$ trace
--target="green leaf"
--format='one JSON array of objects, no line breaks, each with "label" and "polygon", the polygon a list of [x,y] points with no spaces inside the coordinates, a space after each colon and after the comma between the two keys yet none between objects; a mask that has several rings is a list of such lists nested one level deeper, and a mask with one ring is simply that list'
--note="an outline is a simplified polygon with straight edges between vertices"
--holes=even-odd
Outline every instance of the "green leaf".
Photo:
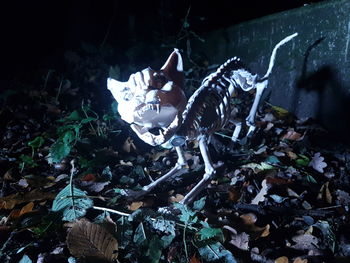
[{"label": "green leaf", "polygon": [[225,249],[220,242],[215,242],[217,243],[208,244],[202,247],[199,247],[198,250],[203,260],[210,262],[217,261],[225,263],[235,263],[237,262],[233,256],[231,252]]},{"label": "green leaf", "polygon": [[52,163],[57,163],[67,156],[68,156],[71,150],[71,146],[61,141],[57,141],[50,147],[49,154],[49,162]]},{"label": "green leaf", "polygon": [[23,255],[22,259],[18,262],[20,263],[32,263],[32,261],[27,255]]},{"label": "green leaf", "polygon": [[175,235],[175,223],[174,221],[166,220],[162,218],[157,218],[154,220],[149,220],[150,223],[155,230],[158,230],[165,233],[170,233]]},{"label": "green leaf", "polygon": [[132,240],[133,231],[132,222],[128,221],[125,217],[121,216],[117,221],[117,230],[118,228],[117,234],[117,238],[119,242],[119,246],[122,250],[123,249],[132,242],[133,238]]},{"label": "green leaf", "polygon": [[28,146],[32,147],[33,148],[38,148],[42,146],[44,142],[44,138],[41,136],[39,136],[37,137],[31,141],[28,142]]},{"label": "green leaf", "polygon": [[297,156],[300,158],[296,159],[296,164],[302,166],[308,166],[309,162],[310,164],[310,159],[306,156],[301,154]]},{"label": "green leaf", "polygon": [[223,237],[223,233],[221,229],[217,228],[212,228],[207,225],[207,226],[203,228],[198,232],[199,236],[199,240],[201,240],[201,241],[216,237],[224,238]]},{"label": "green leaf", "polygon": [[205,204],[206,198],[206,196],[202,197],[202,198],[198,200],[193,203],[193,209],[197,211],[198,211],[202,210]]},{"label": "green leaf", "polygon": [[134,237],[133,240],[137,245],[141,245],[146,239],[147,241],[147,237],[146,235],[143,223],[141,222],[138,226],[136,230],[135,231]]},{"label": "green leaf", "polygon": [[75,140],[75,136],[73,132],[74,131],[68,130],[70,131],[65,132],[63,137],[62,139],[63,143],[68,145],[74,141]]},{"label": "green leaf", "polygon": [[62,119],[58,120],[58,122],[64,122],[79,121],[82,119],[83,119],[83,118],[77,110],[76,110],[72,112],[70,112],[72,113],[68,116]]},{"label": "green leaf", "polygon": [[162,254],[163,245],[161,240],[156,236],[153,236],[149,243],[148,249],[148,253],[147,253],[151,263],[158,263]]},{"label": "green leaf", "polygon": [[35,167],[38,166],[38,165],[31,156],[26,155],[22,154],[21,153],[20,158],[25,165],[27,165],[31,167]]},{"label": "green leaf", "polygon": [[88,117],[84,119],[80,122],[83,124],[96,120],[98,119],[94,117]]},{"label": "green leaf", "polygon": [[279,159],[275,156],[270,156],[264,161],[267,163],[272,165],[276,164],[280,164],[280,163]]},{"label": "green leaf", "polygon": [[191,210],[188,206],[178,203],[174,203],[175,208],[179,209],[181,212],[181,214],[179,216],[180,221],[181,221],[187,224],[195,223],[199,220],[198,219],[196,215],[196,212]]},{"label": "green leaf", "polygon": [[52,207],[52,211],[63,211],[63,220],[68,221],[73,221],[85,215],[87,209],[93,207],[93,201],[87,197],[85,192],[75,187],[70,184],[68,184],[65,188],[58,193],[53,203]]}]

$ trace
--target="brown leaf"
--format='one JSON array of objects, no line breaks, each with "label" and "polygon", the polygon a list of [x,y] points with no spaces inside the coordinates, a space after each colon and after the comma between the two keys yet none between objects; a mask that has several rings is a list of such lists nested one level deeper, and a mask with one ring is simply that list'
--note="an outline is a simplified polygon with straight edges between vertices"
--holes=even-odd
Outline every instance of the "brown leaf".
[{"label": "brown leaf", "polygon": [[12,211],[11,212],[9,216],[9,218],[13,219],[17,219],[23,215],[27,213],[31,212],[34,206],[34,202],[31,202],[29,203],[20,209],[16,209]]},{"label": "brown leaf", "polygon": [[251,213],[246,213],[248,214],[243,214],[239,217],[241,218],[243,224],[246,225],[254,225],[257,220],[257,216],[255,214]]},{"label": "brown leaf", "polygon": [[303,139],[303,135],[299,133],[294,131],[293,129],[289,130],[288,130],[286,134],[284,134],[281,138],[281,140],[288,139],[286,140],[299,141]]},{"label": "brown leaf", "polygon": [[292,262],[295,263],[308,263],[308,260],[306,259],[302,259],[299,257],[297,258]]},{"label": "brown leaf", "polygon": [[143,206],[143,202],[141,201],[137,202],[132,202],[128,207],[129,210],[134,211],[138,209]]},{"label": "brown leaf", "polygon": [[184,199],[184,196],[180,194],[176,194],[175,196],[171,196],[169,199],[169,200],[171,203],[178,202],[179,202]]},{"label": "brown leaf", "polygon": [[0,209],[12,209],[18,204],[24,203],[27,202],[38,201],[50,199],[54,199],[55,198],[55,194],[46,192],[43,192],[37,189],[36,189],[32,191],[24,194],[18,193],[14,194],[1,198],[0,199]]},{"label": "brown leaf", "polygon": [[116,239],[105,229],[99,225],[95,224],[83,219],[82,219],[74,223],[67,237],[67,245],[70,252],[73,256],[80,258],[85,258],[92,259],[96,260],[113,262],[118,256],[118,243]]},{"label": "brown leaf", "polygon": [[80,179],[83,181],[90,181],[95,182],[96,180],[96,176],[94,174],[88,173],[90,174],[87,174]]},{"label": "brown leaf", "polygon": [[278,263],[288,263],[289,261],[287,257],[285,256],[283,256],[278,258],[273,262]]},{"label": "brown leaf", "polygon": [[190,263],[201,263],[200,259],[197,258],[195,253],[191,258],[189,262]]},{"label": "brown leaf", "polygon": [[228,199],[233,202],[237,202],[240,199],[241,195],[240,191],[235,187],[230,187],[228,190],[228,195],[229,195]]},{"label": "brown leaf", "polygon": [[327,203],[327,204],[331,204],[332,202],[332,197],[331,193],[329,189],[329,182],[325,182],[327,183],[323,184],[318,194],[317,199],[320,200],[321,200]]}]

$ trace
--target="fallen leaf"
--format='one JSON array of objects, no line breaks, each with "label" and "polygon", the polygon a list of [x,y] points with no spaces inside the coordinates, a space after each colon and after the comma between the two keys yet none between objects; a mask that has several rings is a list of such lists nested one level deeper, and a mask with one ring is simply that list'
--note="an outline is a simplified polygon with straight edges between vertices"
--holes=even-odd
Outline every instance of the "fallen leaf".
[{"label": "fallen leaf", "polygon": [[246,225],[254,225],[257,220],[257,216],[255,214],[251,213],[246,213],[248,214],[243,214],[240,216],[240,220],[241,219],[243,224]]},{"label": "fallen leaf", "polygon": [[229,195],[228,199],[233,202],[237,202],[240,199],[241,195],[240,190],[239,192],[238,188],[234,187],[231,186],[228,190],[228,197]]},{"label": "fallen leaf", "polygon": [[185,198],[184,197],[184,196],[180,194],[176,194],[175,196],[171,196],[169,199],[170,202],[175,203],[175,202],[178,203]]},{"label": "fallen leaf", "polygon": [[244,250],[248,250],[249,248],[249,236],[247,233],[243,232],[238,234],[238,232],[233,228],[230,226],[226,225],[222,228],[229,231],[230,239],[229,243],[240,249]]},{"label": "fallen leaf", "polygon": [[288,151],[287,154],[290,159],[294,160],[298,158],[298,155],[291,151]]},{"label": "fallen leaf", "polygon": [[332,197],[331,193],[329,189],[329,182],[325,182],[327,183],[323,184],[318,194],[317,199],[320,200],[321,200],[327,203],[327,204],[331,204],[332,202]]},{"label": "fallen leaf", "polygon": [[284,134],[281,138],[281,140],[285,140],[283,139],[294,141],[298,141],[302,140],[304,136],[301,134],[295,131],[293,130],[295,129],[292,129],[288,130],[286,134]]},{"label": "fallen leaf", "polygon": [[73,226],[67,236],[67,245],[69,250],[72,255],[78,258],[84,258],[92,260],[101,261],[106,261],[113,262],[117,259],[118,255],[118,243],[116,239],[105,229],[99,225],[90,222],[84,219],[82,219],[73,224]]},{"label": "fallen leaf", "polygon": [[308,260],[306,259],[302,259],[299,257],[297,258],[292,262],[295,263],[308,263]]},{"label": "fallen leaf", "polygon": [[132,211],[134,211],[138,209],[143,206],[143,202],[141,201],[139,202],[132,202],[129,206],[128,204],[128,209]]},{"label": "fallen leaf", "polygon": [[15,205],[27,202],[38,201],[49,199],[54,199],[56,195],[53,193],[43,192],[37,189],[33,190],[24,194],[18,193],[14,194],[1,198],[0,199],[0,209],[13,209]]},{"label": "fallen leaf", "polygon": [[23,215],[27,213],[31,212],[34,206],[34,204],[35,203],[31,202],[29,203],[20,209],[18,209],[12,210],[9,216],[10,219],[17,219]]},{"label": "fallen leaf", "polygon": [[324,156],[323,158],[319,152],[317,153],[315,153],[311,161],[310,160],[309,166],[311,166],[317,171],[321,173],[325,172],[324,171],[323,168],[327,167],[327,163],[324,162]]},{"label": "fallen leaf", "polygon": [[289,259],[285,256],[281,256],[283,257],[280,257],[274,260],[276,261],[273,262],[278,263],[288,263],[289,261]]},{"label": "fallen leaf", "polygon": [[303,234],[299,235],[292,237],[292,240],[297,244],[292,245],[291,247],[298,250],[310,250],[318,247],[319,240],[318,239],[318,238],[310,234]]},{"label": "fallen leaf", "polygon": [[189,262],[190,263],[201,263],[200,259],[196,257],[196,254],[194,254],[191,258]]},{"label": "fallen leaf", "polygon": [[96,181],[96,176],[95,175],[90,173],[91,174],[87,174],[80,179],[83,181],[94,181],[92,182]]},{"label": "fallen leaf", "polygon": [[260,191],[256,196],[251,202],[251,204],[258,204],[259,202],[263,202],[265,199],[265,195],[267,194],[268,190],[270,187],[267,183],[266,179],[265,178],[262,182],[262,187]]}]

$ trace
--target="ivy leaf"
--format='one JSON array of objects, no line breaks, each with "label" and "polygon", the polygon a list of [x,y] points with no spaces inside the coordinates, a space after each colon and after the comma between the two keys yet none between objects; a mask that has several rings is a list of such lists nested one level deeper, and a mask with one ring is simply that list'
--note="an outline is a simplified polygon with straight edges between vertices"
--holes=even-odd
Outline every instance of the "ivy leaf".
[{"label": "ivy leaf", "polygon": [[44,142],[44,138],[41,136],[37,136],[36,138],[31,141],[28,142],[28,146],[29,146],[34,149],[34,148],[38,148],[42,146]]},{"label": "ivy leaf", "polygon": [[87,209],[93,207],[93,201],[87,197],[85,192],[75,187],[70,184],[68,184],[65,188],[58,193],[53,203],[52,207],[52,211],[63,211],[63,220],[68,221],[74,221],[79,218],[85,215]]},{"label": "ivy leaf", "polygon": [[135,231],[134,237],[133,239],[134,243],[138,244],[136,245],[141,245],[146,239],[147,241],[147,238],[144,226],[142,222],[138,225],[138,226],[136,230]]},{"label": "ivy leaf", "polygon": [[20,263],[32,263],[32,260],[26,255],[25,254],[19,262]]},{"label": "ivy leaf", "polygon": [[191,210],[190,208],[185,205],[178,203],[174,203],[175,208],[179,209],[181,212],[181,214],[179,216],[180,221],[181,221],[187,224],[194,223],[195,223],[199,220],[198,219],[196,215],[196,212]]},{"label": "ivy leaf", "polygon": [[57,163],[67,156],[68,156],[71,150],[71,146],[68,144],[61,141],[56,141],[50,148],[49,152],[48,161],[50,164],[53,163]]},{"label": "ivy leaf", "polygon": [[193,209],[197,211],[198,211],[202,210],[205,204],[206,198],[206,196],[202,197],[202,198],[198,200],[193,203]]},{"label": "ivy leaf", "polygon": [[198,250],[203,260],[208,262],[219,261],[225,263],[235,263],[237,262],[233,256],[231,252],[225,249],[220,242],[215,242],[217,243],[208,244],[202,247],[199,247]]},{"label": "ivy leaf", "polygon": [[199,240],[201,241],[216,237],[224,238],[223,237],[223,233],[221,229],[217,228],[211,228],[205,221],[205,227],[201,229],[198,233],[199,235]]}]

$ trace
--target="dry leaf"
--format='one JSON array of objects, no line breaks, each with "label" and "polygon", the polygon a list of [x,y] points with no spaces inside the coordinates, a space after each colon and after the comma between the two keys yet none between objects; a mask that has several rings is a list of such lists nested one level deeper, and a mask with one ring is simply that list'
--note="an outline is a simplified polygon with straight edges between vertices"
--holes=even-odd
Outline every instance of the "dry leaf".
[{"label": "dry leaf", "polygon": [[116,239],[105,229],[99,225],[95,224],[83,219],[75,222],[67,237],[67,245],[71,254],[76,257],[81,258],[87,258],[96,260],[113,262],[118,256],[118,243]]},{"label": "dry leaf", "polygon": [[296,133],[293,129],[289,129],[291,130],[288,130],[286,134],[284,134],[281,138],[281,140],[285,139],[294,141],[298,141],[302,140],[304,136],[301,134],[297,132]]},{"label": "dry leaf", "polygon": [[233,228],[227,225],[226,225],[222,228],[228,230],[230,235],[230,239],[229,243],[240,249],[244,250],[248,250],[249,248],[249,236],[247,233],[243,232],[238,234],[236,230]]},{"label": "dry leaf", "polygon": [[249,248],[249,235],[247,233],[243,232],[235,235],[231,235],[231,239],[229,243],[240,249],[244,250],[248,250]]},{"label": "dry leaf", "polygon": [[327,163],[324,162],[324,156],[323,158],[319,152],[317,153],[315,153],[311,161],[310,160],[309,166],[311,166],[317,171],[321,173],[325,172],[324,171],[323,168],[327,167]]},{"label": "dry leaf", "polygon": [[308,263],[308,260],[306,259],[302,259],[299,257],[297,258],[292,262],[295,263]]},{"label": "dry leaf", "polygon": [[200,259],[197,258],[195,253],[191,258],[189,262],[190,263],[201,263]]},{"label": "dry leaf", "polygon": [[15,205],[28,202],[43,200],[50,199],[54,199],[56,195],[52,193],[44,192],[41,191],[37,189],[36,189],[32,191],[24,194],[18,193],[14,194],[1,198],[0,199],[0,209],[13,209]]},{"label": "dry leaf", "polygon": [[327,183],[323,184],[318,194],[317,199],[320,200],[324,201],[328,204],[331,204],[332,202],[332,197],[331,193],[329,189],[329,182],[325,182]]},{"label": "dry leaf", "polygon": [[134,211],[138,209],[143,206],[143,202],[141,201],[137,202],[132,202],[129,206],[128,204],[128,209],[132,211]]},{"label": "dry leaf", "polygon": [[251,213],[246,213],[248,214],[242,214],[240,217],[244,225],[254,225],[257,220],[257,216],[255,214]]},{"label": "dry leaf", "polygon": [[296,244],[291,246],[293,248],[299,250],[310,250],[318,247],[317,245],[319,242],[318,238],[310,234],[302,234],[300,235],[299,235],[292,237],[292,240],[297,243]]},{"label": "dry leaf", "polygon": [[262,187],[260,191],[256,196],[251,202],[251,204],[259,204],[257,203],[261,202],[265,200],[265,196],[267,193],[269,188],[269,184],[268,186],[265,178],[262,182]]},{"label": "dry leaf", "polygon": [[172,203],[177,202],[177,203],[184,199],[184,196],[180,194],[176,194],[175,196],[171,196],[169,199],[170,202]]},{"label": "dry leaf", "polygon": [[294,160],[298,158],[298,155],[291,151],[288,151],[287,154],[290,159]]},{"label": "dry leaf", "polygon": [[31,212],[34,206],[34,204],[35,203],[31,202],[29,203],[23,207],[21,208],[23,209],[16,209],[12,211],[11,212],[9,216],[9,218],[14,219],[16,219],[27,213]]},{"label": "dry leaf", "polygon": [[289,261],[287,257],[285,256],[283,256],[278,258],[273,262],[278,263],[288,263]]},{"label": "dry leaf", "polygon": [[233,187],[231,186],[228,190],[228,195],[229,195],[228,199],[233,202],[238,202],[239,198],[240,200],[241,195],[240,191],[235,187]]}]

